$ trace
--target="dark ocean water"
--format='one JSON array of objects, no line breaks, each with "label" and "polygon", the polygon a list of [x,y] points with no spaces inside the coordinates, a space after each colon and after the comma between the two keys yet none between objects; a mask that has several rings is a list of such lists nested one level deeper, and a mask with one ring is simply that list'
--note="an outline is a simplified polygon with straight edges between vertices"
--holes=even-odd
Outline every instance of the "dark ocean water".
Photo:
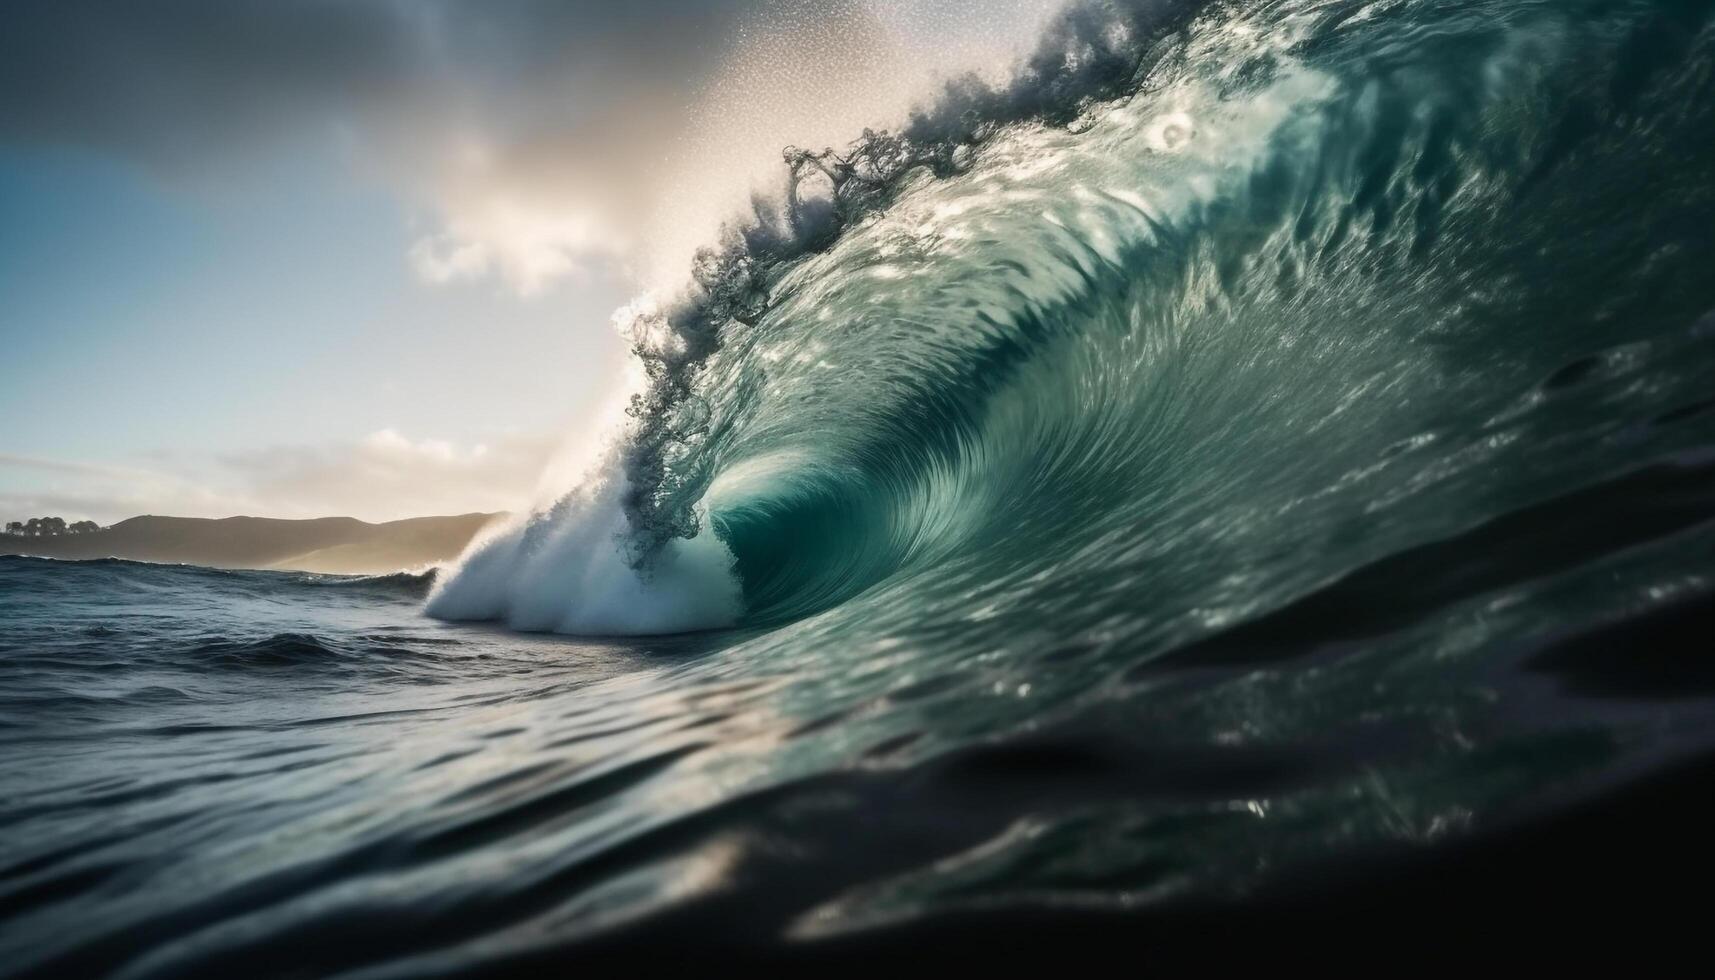
[{"label": "dark ocean water", "polygon": [[953,92],[894,141],[871,136],[822,170],[804,163],[790,203],[706,255],[683,303],[638,315],[638,352],[649,369],[609,474],[483,544],[441,577],[356,578],[0,558],[0,974],[400,976],[538,968],[586,958],[665,956],[694,944],[778,959],[963,947],[1266,953],[1261,937],[1390,938],[1395,958],[1452,936],[1553,940],[1564,952],[1636,915],[1677,936],[1704,906],[1677,897],[1709,875],[1715,682],[1715,5],[1707,2],[1397,2],[1078,5],[1012,88]]}]

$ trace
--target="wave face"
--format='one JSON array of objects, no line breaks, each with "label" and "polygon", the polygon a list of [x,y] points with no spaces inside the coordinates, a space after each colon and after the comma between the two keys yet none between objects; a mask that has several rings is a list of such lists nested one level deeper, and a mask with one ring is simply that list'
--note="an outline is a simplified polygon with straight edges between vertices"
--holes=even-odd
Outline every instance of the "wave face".
[{"label": "wave face", "polygon": [[[629,324],[649,377],[607,479],[474,553],[430,602],[434,614],[570,632],[643,632],[786,623],[816,614],[901,624],[984,616],[966,630],[1008,635],[1020,620],[1122,640],[1194,610],[1206,624],[1241,618],[1362,561],[1464,528],[1677,445],[1683,430],[1651,430],[1649,448],[1611,432],[1628,396],[1666,405],[1695,402],[1707,378],[1661,366],[1704,356],[1693,326],[1715,302],[1702,274],[1712,259],[1707,3],[1285,3],[1202,7],[1156,3],[1083,4],[1066,13],[1017,82],[998,91],[964,83],[896,134],[869,135],[842,153],[787,152],[792,175],[785,209],[760,216],[703,256],[684,297]],[[1552,391],[1538,382],[1590,357],[1592,383]]]}]

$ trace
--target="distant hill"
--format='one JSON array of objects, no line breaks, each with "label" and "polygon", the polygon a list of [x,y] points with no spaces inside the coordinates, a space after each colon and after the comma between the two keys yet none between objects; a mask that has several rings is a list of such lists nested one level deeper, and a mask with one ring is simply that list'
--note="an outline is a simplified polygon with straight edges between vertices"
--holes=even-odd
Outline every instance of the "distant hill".
[{"label": "distant hill", "polygon": [[475,513],[457,516],[427,517],[373,524],[347,517],[295,520],[242,517],[215,519],[144,516],[132,518],[98,531],[42,537],[0,536],[0,553],[65,559],[118,558],[163,563],[180,563],[229,568],[287,569],[340,574],[383,573],[455,559],[480,529],[506,515]]}]

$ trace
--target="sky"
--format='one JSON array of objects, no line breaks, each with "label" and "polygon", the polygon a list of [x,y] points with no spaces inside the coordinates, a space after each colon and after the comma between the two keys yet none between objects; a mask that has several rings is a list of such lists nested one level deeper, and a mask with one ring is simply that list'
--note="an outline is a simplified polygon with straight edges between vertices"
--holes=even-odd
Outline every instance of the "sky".
[{"label": "sky", "polygon": [[612,404],[631,368],[609,315],[639,292],[671,292],[696,249],[759,188],[775,186],[782,145],[840,145],[866,126],[886,126],[964,70],[1002,78],[1060,3],[1055,0],[498,0],[150,0],[23,0],[9,4],[0,60],[0,519],[58,516],[109,523],[138,514],[305,517],[345,514],[368,520],[520,508],[556,489],[543,480],[551,461],[590,452],[607,435]]}]

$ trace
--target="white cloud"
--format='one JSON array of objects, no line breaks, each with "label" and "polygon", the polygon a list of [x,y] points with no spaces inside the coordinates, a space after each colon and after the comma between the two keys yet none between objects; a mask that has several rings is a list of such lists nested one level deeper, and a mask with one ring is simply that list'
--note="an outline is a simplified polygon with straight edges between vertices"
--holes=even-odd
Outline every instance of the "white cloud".
[{"label": "white cloud", "polygon": [[505,433],[484,441],[466,444],[431,438],[417,440],[389,427],[349,443],[283,446],[211,457],[186,455],[152,461],[149,466],[129,466],[0,455],[0,512],[8,521],[50,515],[108,523],[139,514],[215,517],[242,515],[288,517],[354,516],[371,522],[430,515],[519,509],[530,504],[541,476],[559,445],[557,436]]},{"label": "white cloud", "polygon": [[622,239],[616,232],[604,231],[590,210],[542,201],[526,206],[507,196],[477,194],[479,200],[446,203],[452,214],[444,218],[445,229],[415,241],[409,256],[414,271],[425,281],[437,284],[499,276],[521,295],[532,295],[554,282],[586,270],[590,258],[620,253]]},{"label": "white cloud", "polygon": [[459,280],[477,279],[487,273],[493,264],[490,248],[482,242],[456,238],[448,232],[419,239],[412,247],[409,256],[413,268],[421,279],[433,283],[442,284]]}]

